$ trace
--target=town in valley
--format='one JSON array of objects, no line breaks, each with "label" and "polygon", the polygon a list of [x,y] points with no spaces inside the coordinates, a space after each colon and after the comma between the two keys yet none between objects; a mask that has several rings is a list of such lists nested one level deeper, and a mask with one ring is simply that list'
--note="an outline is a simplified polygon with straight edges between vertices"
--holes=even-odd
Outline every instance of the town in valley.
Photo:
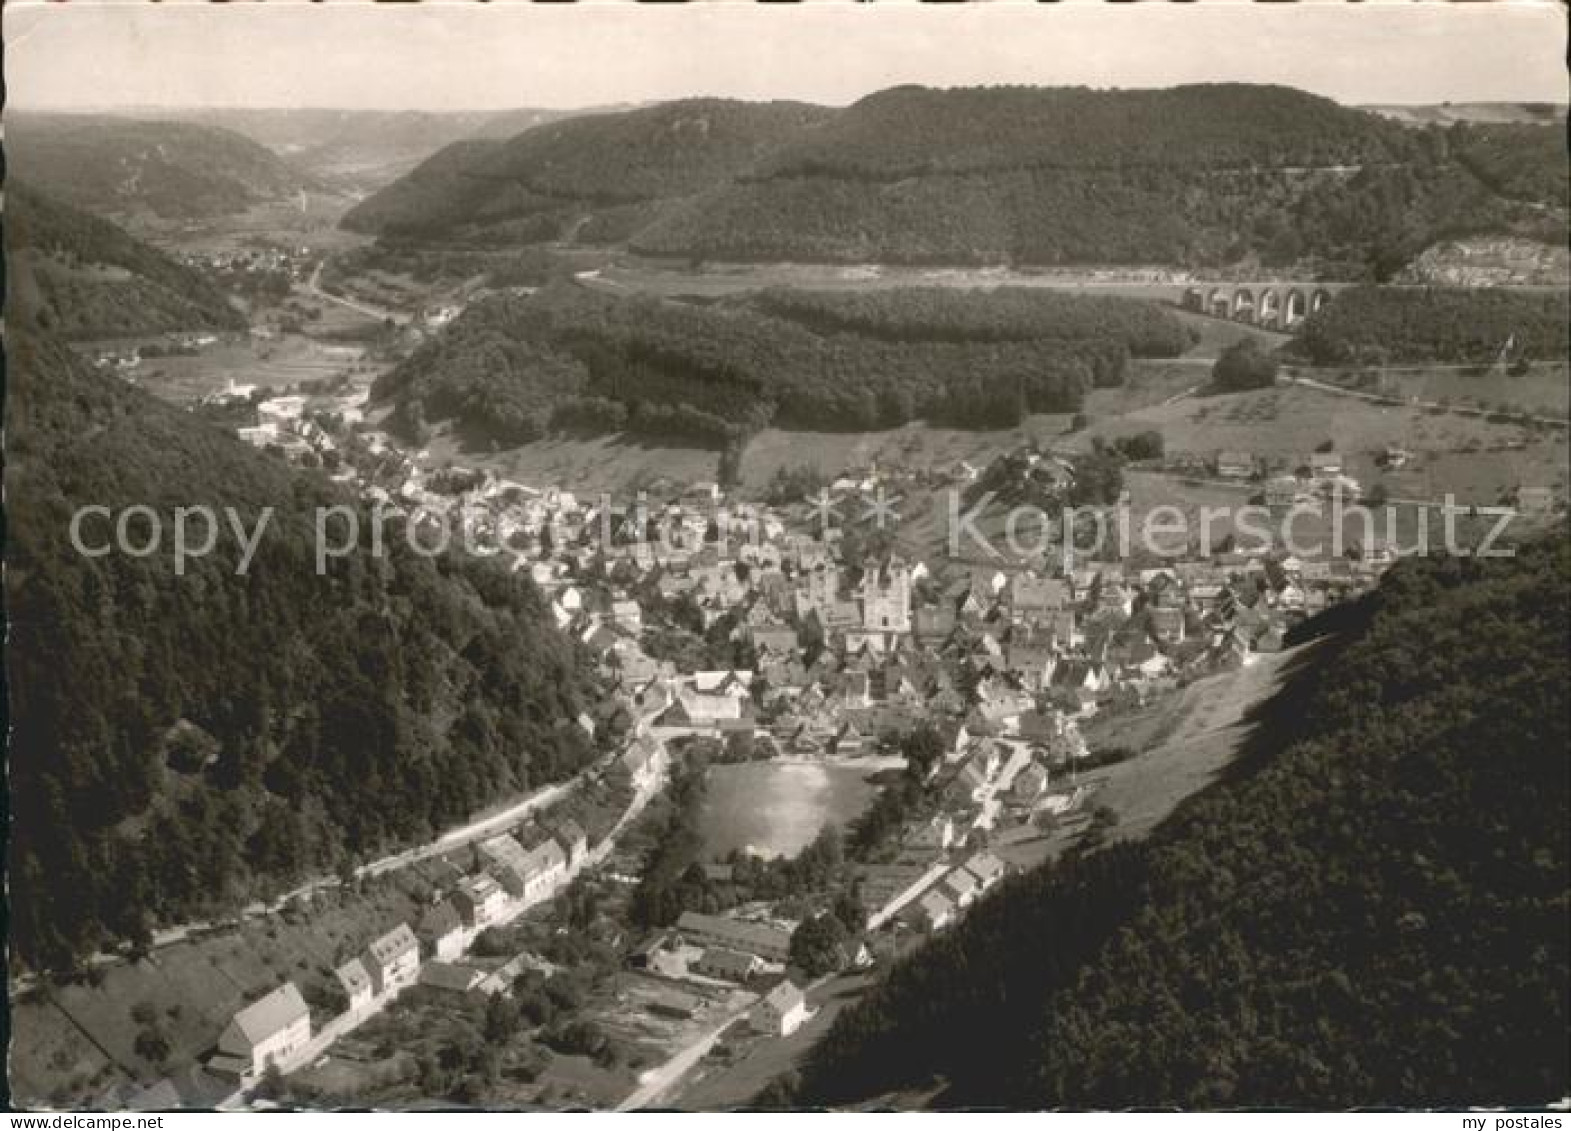
[{"label": "town in valley", "polygon": [[[14,863],[11,883],[138,852],[190,813],[200,840],[164,845],[56,928],[59,893],[30,901],[11,961],[11,1089],[19,1102],[51,1108],[727,1108],[841,1097],[807,1066],[944,937],[983,937],[1038,876],[1095,874],[1096,859],[1161,836],[1195,801],[1234,786],[1304,671],[1335,674],[1350,627],[1379,614],[1414,559],[1509,555],[1564,526],[1568,488],[1564,103],[1373,104],[1261,84],[1102,91],[1044,80],[1031,86],[871,89],[846,104],[629,97],[573,110],[62,109],[24,99],[7,113],[9,314],[81,388],[107,388],[105,460],[124,450],[112,420],[142,413],[179,441],[145,473],[186,479],[143,510],[218,504],[316,506],[315,552],[270,549],[240,578],[204,563],[192,599],[235,619],[236,641],[141,649],[107,713],[144,688],[131,739],[39,722],[28,730],[144,769],[133,790],[72,769],[16,779],[15,805],[103,789],[103,827]],[[287,561],[346,610],[331,647],[344,677],[292,701],[137,685],[144,670],[238,664]],[[117,604],[116,618],[175,616],[168,543],[114,574],[42,584],[60,559],[42,549],[7,567],[13,613]],[[94,477],[73,464],[49,489],[106,514],[79,527],[106,546],[131,498],[76,498]],[[496,653],[527,670],[538,646],[560,712],[487,665]],[[65,695],[22,670],[20,708],[44,720]],[[418,814],[334,830],[342,813],[396,805]],[[283,674],[321,639],[298,635],[264,661]],[[877,1102],[920,1107],[940,1089],[888,1084]],[[227,821],[246,826],[231,861],[204,866]],[[1168,98],[1199,125],[1153,141]],[[1103,145],[1143,155],[1116,186]],[[357,761],[356,744],[398,744],[397,759]],[[122,909],[115,888],[146,892],[147,914]]]}]

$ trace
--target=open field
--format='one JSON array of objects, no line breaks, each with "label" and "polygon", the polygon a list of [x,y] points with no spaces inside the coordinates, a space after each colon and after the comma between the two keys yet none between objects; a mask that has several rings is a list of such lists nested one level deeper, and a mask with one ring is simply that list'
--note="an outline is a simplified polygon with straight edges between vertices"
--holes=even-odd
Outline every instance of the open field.
[{"label": "open field", "polygon": [[450,460],[468,467],[483,468],[536,487],[557,486],[572,490],[581,498],[590,498],[604,491],[618,497],[629,497],[640,489],[715,479],[720,453],[714,450],[662,445],[622,436],[583,438],[561,436],[492,453],[471,450],[461,447],[447,430],[439,430],[427,446],[433,465],[439,466]]},{"label": "open field", "polygon": [[1083,833],[1092,807],[1108,806],[1119,818],[1110,835],[1120,840],[1146,836],[1185,799],[1214,782],[1239,753],[1252,729],[1252,710],[1275,693],[1311,645],[1282,652],[1256,654],[1248,665],[1201,679],[1142,708],[1097,717],[1084,726],[1085,737],[1094,750],[1125,746],[1141,752],[1132,759],[1077,775],[1071,782],[1057,781],[1054,788],[1085,787],[1090,794],[1077,811],[1047,830],[1024,824],[1001,830],[990,841],[991,851],[1018,869],[1028,869],[1062,853]]},{"label": "open field", "polygon": [[1251,710],[1278,691],[1285,676],[1315,643],[1276,653],[1255,654],[1246,666],[1198,681],[1185,688],[1154,717],[1113,718],[1087,727],[1087,739],[1095,746],[1132,745],[1143,752],[1136,758],[1097,771],[1085,778],[1101,779],[1095,803],[1112,808],[1120,819],[1112,834],[1117,839],[1138,838],[1150,832],[1186,798],[1213,782],[1237,754],[1251,729]]},{"label": "open field", "polygon": [[369,380],[372,371],[363,364],[364,349],[357,345],[324,342],[300,335],[287,335],[271,340],[234,340],[217,343],[195,355],[147,358],[134,373],[137,383],[162,399],[181,405],[224,390],[231,380],[238,385],[253,385],[278,391],[303,382],[327,380],[357,371]]}]

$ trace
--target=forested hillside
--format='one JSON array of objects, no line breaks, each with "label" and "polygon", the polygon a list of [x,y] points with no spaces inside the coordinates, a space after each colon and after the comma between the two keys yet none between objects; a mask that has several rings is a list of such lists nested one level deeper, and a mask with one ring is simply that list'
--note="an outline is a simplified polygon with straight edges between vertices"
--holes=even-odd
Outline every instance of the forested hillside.
[{"label": "forested hillside", "polygon": [[[64,348],[29,331],[8,335],[6,599],[9,623],[11,846],[9,881],[12,945],[27,964],[60,967],[107,941],[144,939],[157,924],[213,915],[456,821],[498,798],[562,778],[587,763],[594,749],[574,718],[597,704],[597,689],[573,645],[556,632],[534,587],[493,561],[412,554],[397,525],[387,530],[387,557],[372,557],[369,519],[360,525],[362,550],[315,572],[314,508],[349,501],[325,480],[299,473],[127,385],[86,371]],[[160,553],[83,557],[68,540],[72,515],[86,505],[152,508],[164,524]],[[220,527],[215,551],[176,576],[170,557],[172,512],[176,506],[216,508]],[[273,508],[245,577],[236,573],[243,554],[223,507],[233,507],[248,533]],[[112,537],[110,521],[89,515],[83,533],[92,547]],[[150,533],[145,514],[127,527],[139,547]]]},{"label": "forested hillside", "polygon": [[867,96],[823,129],[771,157],[760,175],[780,177],[832,174],[869,180],[896,181],[907,177],[1024,168],[1235,168],[1256,166],[1361,164],[1382,161],[1405,152],[1411,138],[1397,125],[1342,107],[1330,100],[1283,87],[1218,84],[1147,90],[1105,90],[1008,86],[938,89],[911,85],[892,88]]},{"label": "forested hillside", "polygon": [[1151,263],[1213,268],[1244,262],[1346,278],[1383,277],[1436,238],[1458,232],[1508,230],[1563,239],[1564,219],[1504,199],[1448,154],[1441,131],[1418,132],[1295,90],[1220,84],[1154,91],[1006,88],[946,90],[900,87],[870,96],[842,112],[832,123],[782,148],[755,171],[686,205],[634,236],[631,246],[648,253],[722,259],[924,263]]},{"label": "forested hillside", "polygon": [[13,179],[7,186],[4,218],[7,256],[12,289],[27,292],[25,304],[40,328],[65,338],[107,337],[181,330],[244,330],[246,321],[209,279],[128,235],[112,223],[57,202]]},{"label": "forested hillside", "polygon": [[1552,128],[1462,125],[1414,128],[1290,88],[1223,83],[1154,90],[1007,87],[932,89],[907,85],[878,92],[841,111],[795,104],[690,100],[542,125],[505,142],[475,141],[450,147],[348,213],[345,226],[394,238],[542,242],[627,243],[634,251],[692,259],[1031,265],[1120,263],[1288,271],[1316,277],[1383,280],[1435,240],[1477,233],[1511,233],[1558,243],[1566,233],[1563,138]]},{"label": "forested hillside", "polygon": [[1146,841],[1075,855],[1014,880],[973,909],[961,924],[895,966],[867,999],[839,1016],[797,1079],[770,1089],[767,1101],[841,1105],[940,1086],[937,1104],[992,1107],[1401,1107],[1544,1104],[1567,1094],[1568,902],[1568,547],[1562,538],[1510,560],[1407,560],[1361,605],[1337,615],[1347,634],[1329,641],[1265,711],[1249,755],[1228,778],[1191,800]]},{"label": "forested hillside", "polygon": [[1521,124],[1459,125],[1450,134],[1451,145],[1459,160],[1481,180],[1501,195],[1565,208],[1571,187],[1567,174],[1568,158],[1565,121],[1546,125]]},{"label": "forested hillside", "polygon": [[470,140],[442,150],[401,180],[362,202],[345,217],[343,225],[354,230],[417,237],[472,237],[528,243],[558,238],[571,228],[586,242],[623,238],[653,218],[658,203],[685,197],[722,182],[751,165],[784,140],[827,119],[829,111],[799,103],[752,104],[718,99],[693,99],[614,114],[600,114],[537,126],[505,141]]},{"label": "forested hillside", "polygon": [[148,213],[164,219],[190,219],[236,214],[258,203],[288,197],[313,183],[271,151],[242,135],[213,125],[84,114],[20,114],[7,118],[5,141],[9,165],[24,171],[29,181],[58,199],[101,215]]},{"label": "forested hillside", "polygon": [[324,182],[358,193],[377,191],[407,173],[444,146],[456,141],[501,126],[507,137],[533,125],[574,116],[574,111],[521,109],[507,112],[345,109],[329,108],[267,109],[216,107],[182,111],[186,118],[239,132],[280,154],[295,167]]},{"label": "forested hillside", "polygon": [[563,283],[526,298],[499,297],[471,307],[442,334],[377,383],[375,396],[396,402],[404,428],[450,418],[478,439],[517,444],[562,427],[670,435],[724,447],[767,425],[832,431],[892,427],[917,418],[988,427],[1015,423],[1027,412],[1074,412],[1089,387],[1121,384],[1130,355],[1174,356],[1190,344],[1185,329],[1171,314],[1145,303],[1034,292],[1008,295],[995,311],[971,295],[934,289],[898,290],[841,302],[841,296],[771,292],[706,305],[615,295]]},{"label": "forested hillside", "polygon": [[822,334],[848,333],[894,341],[1002,342],[1041,339],[1063,340],[1109,338],[1123,342],[1133,357],[1162,358],[1178,356],[1192,344],[1189,329],[1170,312],[1155,304],[1115,297],[1076,295],[1044,288],[1004,287],[985,290],[964,290],[937,286],[848,291],[774,288],[753,295],[748,304],[766,313],[802,323]]},{"label": "forested hillside", "polygon": [[1321,365],[1360,363],[1435,363],[1488,365],[1503,357],[1507,361],[1563,359],[1571,348],[1566,292],[1562,290],[1529,291],[1480,288],[1384,288],[1362,287],[1344,290],[1307,320],[1293,344],[1294,351]]}]

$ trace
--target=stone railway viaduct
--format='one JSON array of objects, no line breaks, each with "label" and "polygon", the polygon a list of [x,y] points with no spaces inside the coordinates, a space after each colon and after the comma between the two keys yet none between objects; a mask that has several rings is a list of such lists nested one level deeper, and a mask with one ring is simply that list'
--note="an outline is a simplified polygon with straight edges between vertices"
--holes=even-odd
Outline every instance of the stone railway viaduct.
[{"label": "stone railway viaduct", "polygon": [[1297,327],[1303,320],[1329,302],[1334,295],[1351,284],[1341,283],[1241,282],[1237,283],[1200,283],[1174,288],[1173,299],[1183,308],[1215,317],[1253,324],[1268,329],[1289,330]]}]

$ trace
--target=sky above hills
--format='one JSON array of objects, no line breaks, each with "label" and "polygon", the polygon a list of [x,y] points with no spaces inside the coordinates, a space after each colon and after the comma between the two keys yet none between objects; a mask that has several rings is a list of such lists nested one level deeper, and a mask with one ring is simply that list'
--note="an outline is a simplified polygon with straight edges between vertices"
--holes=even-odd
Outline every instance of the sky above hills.
[{"label": "sky above hills", "polygon": [[943,86],[1008,83],[1142,88],[1203,81],[1271,82],[1303,88],[1353,104],[1568,100],[1565,13],[1554,0],[1521,0],[1465,5],[1374,0],[1356,6],[1333,0],[1268,5],[1220,0],[1190,5],[1116,5],[1080,0],[1048,6],[1007,0],[939,7],[895,0],[874,5],[828,0],[769,6],[726,0],[690,5],[635,6],[622,0],[545,5],[509,0],[372,6],[359,0],[214,6],[182,0],[155,5],[135,0],[59,3],[7,0],[4,24],[8,99],[12,107],[74,109],[170,106],[324,107],[447,110],[591,106],[705,95],[842,104],[901,82]]}]

